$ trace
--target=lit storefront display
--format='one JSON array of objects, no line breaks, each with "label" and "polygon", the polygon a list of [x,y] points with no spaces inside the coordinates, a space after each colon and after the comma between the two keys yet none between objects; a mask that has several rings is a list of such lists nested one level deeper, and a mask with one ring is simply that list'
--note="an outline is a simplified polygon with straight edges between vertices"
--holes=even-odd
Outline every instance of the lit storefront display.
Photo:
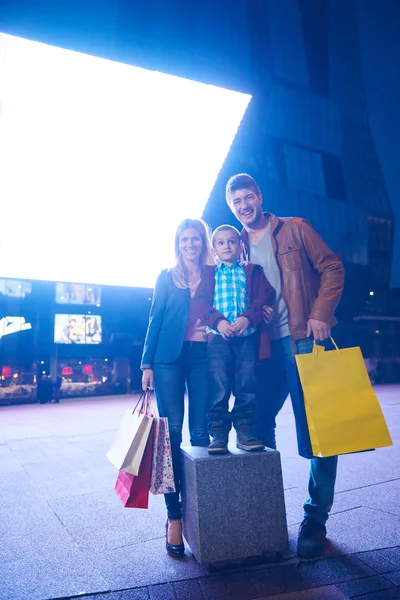
[{"label": "lit storefront display", "polygon": [[[69,397],[112,393],[105,389],[112,381],[112,363],[107,355],[107,348],[103,348],[102,325],[102,315],[98,312],[101,305],[101,287],[82,284],[50,283],[39,281],[28,281],[8,279],[0,279],[0,405],[18,402],[37,402],[37,382],[45,378],[51,378],[54,384],[60,376],[62,383],[62,396]],[[91,315],[91,306],[96,306],[96,315]],[[91,354],[91,346],[96,347],[95,358]],[[79,357],[76,356],[77,346],[81,348]],[[74,314],[70,313],[70,305],[74,305]],[[59,345],[65,346],[61,350]]]},{"label": "lit storefront display", "polygon": [[41,281],[25,281],[0,278],[0,405],[38,401],[38,382],[50,379],[55,387],[61,384],[60,398],[112,395],[140,388],[141,373],[139,367],[141,350],[146,328],[151,295],[151,290],[108,286],[104,287],[86,284],[71,284]]}]

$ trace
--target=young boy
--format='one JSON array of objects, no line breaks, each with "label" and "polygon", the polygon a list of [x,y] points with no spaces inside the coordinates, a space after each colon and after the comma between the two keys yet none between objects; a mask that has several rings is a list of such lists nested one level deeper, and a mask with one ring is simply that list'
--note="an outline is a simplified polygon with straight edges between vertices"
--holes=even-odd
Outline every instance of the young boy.
[{"label": "young boy", "polygon": [[[265,277],[262,266],[239,262],[242,246],[240,235],[235,227],[228,225],[222,225],[215,230],[212,237],[213,254],[220,260],[217,266],[205,266],[194,300],[194,310],[200,321],[206,324],[209,330],[208,353],[209,393],[210,400],[208,416],[209,422],[209,431],[213,439],[208,448],[210,454],[227,453],[228,437],[232,422],[237,432],[237,447],[246,451],[264,450],[264,444],[253,435],[253,426],[256,390],[256,368],[258,360],[259,337],[256,329],[263,321],[262,307],[273,303],[275,292]],[[235,396],[234,409],[229,413],[229,400],[232,392]]]}]

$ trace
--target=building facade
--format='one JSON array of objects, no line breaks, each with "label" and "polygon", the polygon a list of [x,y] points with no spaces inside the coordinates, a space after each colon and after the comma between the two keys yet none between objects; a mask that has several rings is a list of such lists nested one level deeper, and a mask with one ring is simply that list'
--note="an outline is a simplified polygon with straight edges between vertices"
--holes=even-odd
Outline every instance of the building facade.
[{"label": "building facade", "polygon": [[[263,80],[253,99],[252,114],[247,114],[249,135],[229,158],[215,195],[221,201],[224,180],[233,172],[247,171],[254,175],[263,191],[265,209],[282,216],[301,216],[307,219],[346,263],[369,270],[366,276],[372,286],[385,287],[389,286],[394,226],[393,215],[369,123],[363,84],[361,60],[353,2],[349,0],[320,1],[316,0],[269,0],[263,6],[263,37],[255,42],[251,35],[261,29],[259,24],[253,28],[249,18],[249,39],[253,40],[252,67]],[[206,214],[212,219],[217,198],[212,197]],[[261,17],[253,13],[254,20]]]},{"label": "building facade", "polygon": [[[307,219],[345,263],[347,275],[344,297],[338,316],[346,325],[365,313],[379,312],[369,294],[373,290],[375,299],[388,288],[393,244],[394,219],[368,119],[356,22],[354,0],[198,0],[146,1],[106,0],[99,6],[74,0],[46,15],[35,8],[36,0],[29,0],[15,8],[14,3],[5,3],[2,28],[5,32],[88,53],[252,94],[252,100],[207,204],[204,217],[213,227],[225,222],[236,223],[225,202],[224,191],[226,181],[234,173],[247,172],[254,176],[262,190],[265,209],[281,216],[300,216]],[[3,382],[16,380],[23,371],[30,382],[44,371],[53,375],[67,369],[64,377],[77,380],[125,379],[131,364],[130,378],[138,382],[137,368],[148,314],[150,291],[124,288],[102,288],[102,299],[95,312],[86,304],[70,307],[57,301],[55,284],[29,282],[32,291],[19,298],[0,293],[1,317],[21,317],[25,321],[3,322],[3,327],[33,326],[0,338],[0,354]],[[55,314],[90,316],[89,311],[102,318],[102,342],[98,344],[57,343],[55,336]],[[370,319],[372,329],[363,324],[361,342],[366,354],[382,353],[386,346],[399,357],[400,351],[393,337],[390,344],[364,342],[383,330]],[[73,32],[62,26],[66,22],[74,22]],[[109,361],[113,364],[112,373],[103,365]],[[199,164],[198,177],[203,176]]]}]

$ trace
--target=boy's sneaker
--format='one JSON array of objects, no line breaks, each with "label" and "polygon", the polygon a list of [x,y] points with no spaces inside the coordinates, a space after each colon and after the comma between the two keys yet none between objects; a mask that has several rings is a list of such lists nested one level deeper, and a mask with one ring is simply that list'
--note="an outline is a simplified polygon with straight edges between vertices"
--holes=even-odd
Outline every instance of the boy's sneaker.
[{"label": "boy's sneaker", "polygon": [[237,440],[236,444],[237,448],[250,452],[255,451],[260,451],[265,449],[263,442],[253,435],[251,428],[239,428],[237,432]]},{"label": "boy's sneaker", "polygon": [[228,438],[228,434],[224,431],[215,431],[214,429],[213,435],[213,439],[208,448],[208,454],[222,454],[227,453]]}]

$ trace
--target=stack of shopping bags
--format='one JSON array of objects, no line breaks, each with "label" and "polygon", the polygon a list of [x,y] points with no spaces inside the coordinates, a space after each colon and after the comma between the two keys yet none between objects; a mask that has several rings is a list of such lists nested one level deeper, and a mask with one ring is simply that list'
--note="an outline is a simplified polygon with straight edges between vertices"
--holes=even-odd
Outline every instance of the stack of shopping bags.
[{"label": "stack of shopping bags", "polygon": [[127,410],[109,450],[106,456],[119,471],[115,489],[125,507],[134,508],[148,508],[149,492],[156,494],[170,493],[175,491],[172,459],[168,420],[157,415],[156,407],[150,400],[149,391],[141,395],[137,404],[133,410]]},{"label": "stack of shopping bags", "polygon": [[296,361],[303,391],[305,408],[313,457],[326,457],[364,451],[392,445],[392,441],[380,406],[371,384],[365,365],[361,351],[358,347],[339,349],[331,337],[335,349],[328,351],[314,343],[313,353],[296,355]]}]

